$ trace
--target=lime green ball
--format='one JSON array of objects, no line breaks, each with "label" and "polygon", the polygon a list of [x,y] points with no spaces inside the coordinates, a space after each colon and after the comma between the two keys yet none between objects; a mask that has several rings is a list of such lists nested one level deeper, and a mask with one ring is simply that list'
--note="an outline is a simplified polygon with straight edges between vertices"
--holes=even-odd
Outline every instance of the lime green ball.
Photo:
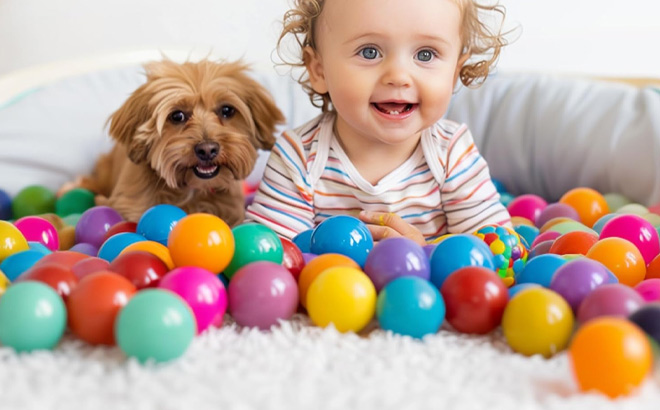
[{"label": "lime green ball", "polygon": [[147,289],[136,293],[120,311],[115,322],[115,335],[118,346],[128,357],[134,357],[141,362],[152,360],[159,362],[163,362],[178,358],[185,352],[196,334],[196,321],[190,308],[182,298],[170,291],[159,289]]},{"label": "lime green ball", "polygon": [[0,343],[5,346],[11,347],[18,352],[51,349],[58,343],[64,332],[67,319],[66,309],[63,300],[54,289],[44,283],[33,281],[27,281],[10,285],[0,299]]},{"label": "lime green ball", "polygon": [[54,193],[46,187],[38,185],[32,185],[21,190],[14,198],[12,204],[13,218],[18,219],[25,216],[38,215],[48,213],[53,213],[55,209],[55,204],[56,198]]},{"label": "lime green ball", "polygon": [[95,206],[94,193],[84,188],[75,188],[63,194],[55,203],[55,213],[59,216],[64,217],[73,214],[81,214],[88,209]]},{"label": "lime green ball", "polygon": [[281,264],[283,259],[283,249],[281,241],[275,232],[267,226],[256,223],[246,223],[233,228],[232,233],[234,237],[235,247],[235,251],[231,261],[224,271],[224,275],[230,279],[240,268],[252,262],[259,261],[268,261]]}]

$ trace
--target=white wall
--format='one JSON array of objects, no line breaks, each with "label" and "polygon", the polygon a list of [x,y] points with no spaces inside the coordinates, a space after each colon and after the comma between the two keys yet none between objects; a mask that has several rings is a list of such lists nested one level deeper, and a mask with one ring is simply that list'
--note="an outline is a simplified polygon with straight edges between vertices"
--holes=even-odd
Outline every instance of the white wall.
[{"label": "white wall", "polygon": [[[197,52],[221,52],[231,58],[244,56],[250,62],[269,62],[279,29],[277,22],[287,8],[288,0],[0,0],[0,75],[37,64],[106,53],[155,47],[161,49],[182,48]],[[509,24],[519,23],[523,29],[520,38],[503,52],[499,69],[510,71],[552,71],[574,73],[660,77],[660,2],[655,0],[559,0],[501,0],[507,8]]]}]

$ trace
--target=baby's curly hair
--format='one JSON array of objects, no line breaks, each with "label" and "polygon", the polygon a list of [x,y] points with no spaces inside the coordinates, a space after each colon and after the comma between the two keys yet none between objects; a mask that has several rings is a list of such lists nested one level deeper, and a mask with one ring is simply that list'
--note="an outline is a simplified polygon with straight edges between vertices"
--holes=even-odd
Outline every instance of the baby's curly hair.
[{"label": "baby's curly hair", "polygon": [[[498,4],[488,5],[480,4],[478,0],[454,0],[460,8],[462,17],[462,25],[461,37],[463,44],[462,55],[468,54],[472,57],[478,57],[477,61],[469,60],[460,70],[459,76],[462,83],[466,86],[476,87],[483,83],[498,59],[501,49],[508,43],[500,26],[495,32],[484,22],[480,18],[483,13],[492,13],[499,16],[503,22],[506,12],[505,8]],[[278,55],[283,62],[294,67],[305,67],[302,50],[308,46],[316,50],[316,44],[314,34],[318,18],[322,12],[325,0],[293,0],[293,8],[285,13],[283,21],[283,29],[277,44]],[[327,93],[322,95],[317,93],[312,89],[307,71],[303,71],[297,80],[309,96],[312,104],[320,108],[325,112],[329,110],[331,99]],[[298,47],[297,54],[293,59],[287,59],[282,53],[283,41],[289,34],[293,36]]]}]

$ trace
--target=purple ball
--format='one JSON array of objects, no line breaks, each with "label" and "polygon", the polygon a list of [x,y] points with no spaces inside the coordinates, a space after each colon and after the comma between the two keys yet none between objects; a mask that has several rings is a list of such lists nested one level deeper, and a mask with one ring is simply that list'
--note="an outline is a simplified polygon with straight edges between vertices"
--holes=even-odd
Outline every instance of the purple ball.
[{"label": "purple ball", "polygon": [[75,228],[75,242],[79,243],[83,242],[98,247],[102,246],[104,236],[111,226],[124,220],[119,213],[110,207],[104,206],[96,206],[85,211],[81,216]]},{"label": "purple ball", "polygon": [[229,306],[229,312],[239,325],[249,327],[256,327],[265,330],[278,323],[279,319],[288,319],[296,312],[298,305],[298,286],[290,272],[284,266],[268,261],[256,261],[248,264],[240,268],[233,276],[228,286]]},{"label": "purple ball", "polygon": [[428,244],[423,247],[423,249],[428,259],[430,260],[433,250],[437,247],[437,243],[433,243],[435,244]]},{"label": "purple ball", "polygon": [[580,220],[578,212],[574,208],[569,205],[562,203],[553,203],[546,206],[537,217],[536,221],[533,221],[538,228],[542,227],[544,224],[554,218],[561,217],[566,217],[578,221]]},{"label": "purple ball", "polygon": [[377,291],[379,291],[391,281],[399,277],[406,276],[416,276],[428,280],[430,277],[430,262],[423,248],[411,239],[403,237],[395,237],[382,240],[376,244],[367,257],[364,267],[364,271],[372,281]]},{"label": "purple ball", "polygon": [[76,244],[68,250],[78,252],[91,256],[97,256],[99,248],[91,244],[82,242]]},{"label": "purple ball", "polygon": [[303,252],[302,255],[303,255],[303,259],[305,263],[305,265],[307,264],[313,259],[318,256],[318,255],[311,253]]},{"label": "purple ball", "polygon": [[579,307],[577,317],[579,322],[583,324],[592,319],[603,316],[608,316],[627,317],[638,309],[645,303],[643,298],[634,289],[622,284],[604,284],[595,289],[585,297]]},{"label": "purple ball", "polygon": [[569,304],[574,312],[576,312],[584,298],[596,288],[609,282],[609,276],[606,267],[597,261],[585,258],[579,258],[570,261],[559,267],[553,276],[550,285],[550,289],[555,291],[563,297]]}]

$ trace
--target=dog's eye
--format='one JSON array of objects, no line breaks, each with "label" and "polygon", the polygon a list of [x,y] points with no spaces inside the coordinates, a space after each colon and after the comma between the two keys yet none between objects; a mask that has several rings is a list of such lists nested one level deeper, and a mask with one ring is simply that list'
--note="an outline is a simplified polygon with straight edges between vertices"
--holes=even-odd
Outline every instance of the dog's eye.
[{"label": "dog's eye", "polygon": [[183,111],[177,110],[178,111],[173,111],[169,116],[168,118],[170,122],[177,124],[181,123],[185,123],[188,119],[188,117]]},{"label": "dog's eye", "polygon": [[229,105],[224,105],[220,108],[219,113],[222,118],[230,118],[234,116],[236,112],[235,108],[233,106]]}]

